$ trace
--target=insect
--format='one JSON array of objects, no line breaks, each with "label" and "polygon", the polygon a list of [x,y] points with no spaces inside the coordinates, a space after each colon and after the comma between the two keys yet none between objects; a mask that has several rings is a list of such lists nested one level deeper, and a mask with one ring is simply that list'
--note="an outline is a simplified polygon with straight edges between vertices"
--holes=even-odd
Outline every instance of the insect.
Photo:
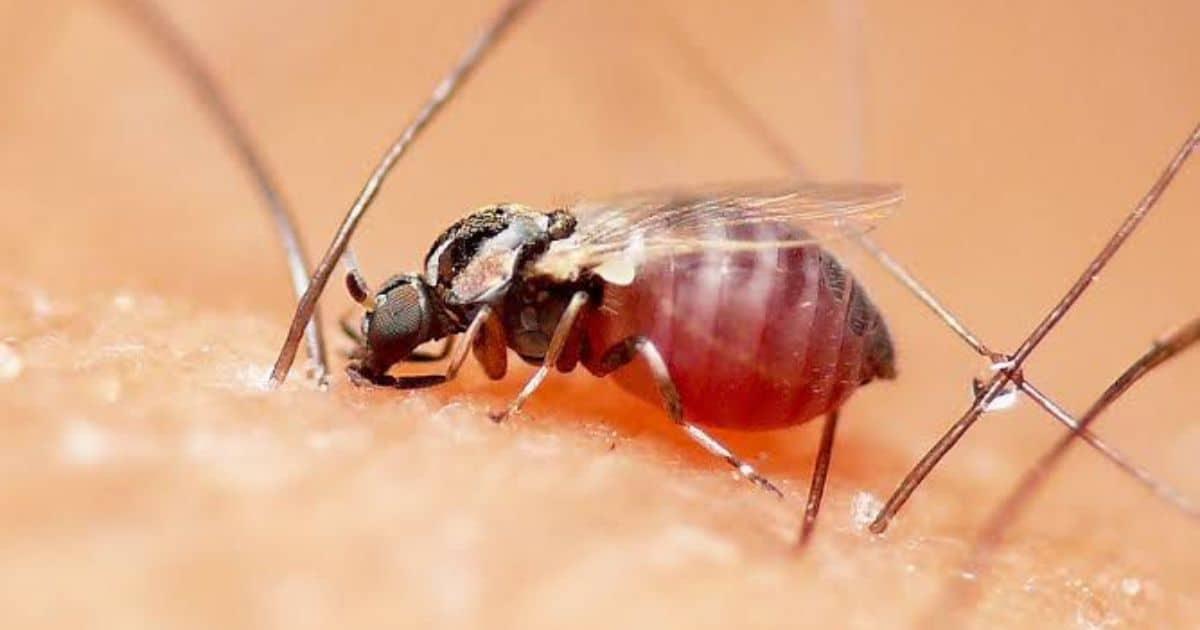
[{"label": "insect", "polygon": [[[702,429],[701,425],[745,430],[785,428],[825,414],[826,430],[818,465],[823,479],[839,407],[861,384],[895,376],[893,345],[884,321],[860,284],[816,241],[820,232],[866,229],[902,198],[896,186],[861,184],[766,184],[742,189],[639,196],[545,212],[509,203],[486,207],[455,223],[432,244],[422,273],[393,277],[372,293],[356,272],[347,275],[350,294],[364,306],[359,348],[348,370],[359,382],[404,388],[436,385],[454,376],[470,348],[490,378],[501,379],[506,373],[506,348],[540,368],[497,420],[516,412],[554,368],[566,373],[581,365],[597,377],[612,374],[623,387],[663,403],[671,420],[697,442],[756,483],[779,495],[779,491],[749,465]],[[411,357],[421,344],[453,335],[462,337],[445,374],[392,377],[387,370]],[[647,384],[619,368],[643,360],[655,381]]]},{"label": "insect", "polygon": [[[438,385],[454,378],[471,352],[490,378],[505,376],[508,350],[540,368],[497,420],[517,412],[554,368],[567,373],[579,366],[598,376],[612,375],[622,386],[664,405],[668,415],[687,435],[750,480],[781,497],[779,489],[701,427],[761,430],[793,426],[823,415],[826,419],[803,528],[804,539],[810,534],[820,506],[840,406],[862,384],[895,377],[894,346],[882,317],[859,283],[820,242],[868,231],[903,198],[895,185],[853,183],[821,184],[786,181],[640,194],[544,212],[509,203],[486,206],[454,224],[433,242],[422,271],[393,277],[372,290],[348,255],[347,290],[365,311],[358,327],[342,326],[358,343],[347,370],[355,383],[406,389]],[[210,77],[163,16],[147,3],[127,2],[127,6],[204,99],[258,181],[282,235],[293,270],[306,268],[295,230],[250,142]],[[387,158],[394,162],[527,3],[511,2],[435,93],[434,99]],[[450,356],[444,373],[394,376],[388,372],[399,363],[441,360]],[[319,329],[301,324],[317,375],[325,372]],[[373,176],[356,207],[364,210],[390,164]],[[637,360],[646,363],[654,381],[648,382],[621,368]],[[311,305],[310,294],[331,267],[328,255],[300,303]],[[450,338],[436,354],[419,350],[424,343]],[[296,350],[290,338],[284,354]]]},{"label": "insect", "polygon": [[[567,371],[581,363],[597,376],[612,373],[637,358],[647,362],[669,416],[695,441],[755,483],[782,497],[777,487],[701,428],[700,424],[761,429],[793,425],[823,414],[827,415],[800,539],[808,540],[820,506],[840,405],[860,384],[895,375],[892,343],[878,311],[841,265],[816,244],[821,232],[851,233],[863,230],[902,198],[897,187],[882,185],[772,185],[633,198],[543,213],[510,203],[487,207],[455,224],[433,244],[423,273],[393,277],[372,292],[346,252],[351,234],[396,162],[530,2],[512,0],[468,50],[371,175],[305,291],[271,377],[272,385],[285,378],[316,302],[338,258],[346,256],[348,291],[366,309],[349,373],[355,382],[404,388],[433,386],[453,378],[464,362],[469,346],[492,379],[505,375],[507,347],[540,368],[497,420],[516,412],[555,367]],[[438,360],[452,351],[450,344],[433,356],[416,350],[423,342],[457,334],[464,337],[441,374],[393,377],[386,372],[397,362]],[[724,333],[726,326],[765,342],[738,356],[719,353],[711,335]],[[767,321],[774,302],[809,325],[783,333],[784,318]],[[747,412],[738,408],[760,392],[769,392],[775,405]],[[752,277],[754,283],[742,301],[723,292]],[[653,388],[618,377],[625,386],[645,395]],[[672,297],[664,302],[653,298],[670,286]]]},{"label": "insect", "polygon": [[[541,367],[501,418],[517,410],[555,367],[566,371],[580,364],[597,375],[609,374],[639,394],[665,401],[670,416],[694,439],[760,485],[777,492],[769,482],[701,429],[701,424],[737,428],[776,428],[827,415],[801,536],[807,539],[819,507],[840,405],[860,384],[894,375],[892,344],[881,317],[857,284],[819,244],[826,237],[860,236],[900,200],[899,190],[893,186],[783,183],[642,195],[544,213],[509,203],[488,207],[455,224],[433,244],[422,273],[396,276],[372,292],[353,264],[346,280],[351,295],[366,309],[350,374],[361,383],[407,388],[435,385],[455,376],[471,349],[492,378],[504,376],[507,348]],[[391,167],[528,3],[512,1],[446,79],[370,178],[305,291],[272,378],[277,383],[287,371],[318,294],[347,247],[350,235]],[[452,354],[447,371],[441,374],[393,377],[387,372],[396,362],[439,359]],[[978,393],[976,406],[984,405],[1010,381],[1032,387],[1019,373],[1020,355]],[[648,362],[656,382],[630,381],[619,368],[635,359]],[[462,334],[465,342],[431,355],[417,349],[424,341]],[[803,362],[767,356],[772,346],[804,355]],[[799,299],[780,312],[765,305],[787,293]],[[1091,435],[1080,433],[1114,462],[1129,465]],[[725,295],[729,287],[737,287],[757,310]],[[901,503],[919,481],[908,480],[897,495]],[[786,329],[790,314],[809,325]],[[879,523],[900,507],[893,500]]]}]

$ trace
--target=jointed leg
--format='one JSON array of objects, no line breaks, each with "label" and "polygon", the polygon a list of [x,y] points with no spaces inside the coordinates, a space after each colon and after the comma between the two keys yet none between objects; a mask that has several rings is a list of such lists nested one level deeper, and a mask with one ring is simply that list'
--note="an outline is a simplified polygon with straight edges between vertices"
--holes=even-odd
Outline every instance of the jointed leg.
[{"label": "jointed leg", "polygon": [[491,414],[492,419],[499,422],[516,413],[540,386],[548,375],[550,370],[557,362],[567,341],[570,336],[581,311],[588,301],[588,296],[586,292],[581,291],[575,293],[564,310],[556,326],[542,364],[516,397],[503,411]]},{"label": "jointed leg", "polygon": [[807,543],[813,532],[817,515],[819,511],[830,465],[835,433],[838,420],[838,411],[834,410],[827,415],[824,422],[820,444],[816,459],[798,544],[802,546]]},{"label": "jointed leg", "polygon": [[748,480],[782,498],[782,492],[751,465],[740,458],[724,445],[697,426],[686,421],[683,415],[682,403],[679,394],[661,354],[650,340],[638,337],[627,341],[627,348],[617,348],[616,352],[635,352],[645,360],[654,377],[670,419],[679,426],[690,437],[710,453],[724,460]]}]

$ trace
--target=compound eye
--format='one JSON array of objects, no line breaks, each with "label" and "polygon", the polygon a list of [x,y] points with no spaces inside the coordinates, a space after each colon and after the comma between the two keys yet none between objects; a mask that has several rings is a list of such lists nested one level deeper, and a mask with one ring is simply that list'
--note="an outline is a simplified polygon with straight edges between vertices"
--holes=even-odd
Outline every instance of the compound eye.
[{"label": "compound eye", "polygon": [[363,327],[368,346],[377,359],[388,364],[404,359],[411,351],[424,342],[428,327],[424,296],[419,288],[410,283],[405,282],[374,296],[375,306],[364,318]]}]

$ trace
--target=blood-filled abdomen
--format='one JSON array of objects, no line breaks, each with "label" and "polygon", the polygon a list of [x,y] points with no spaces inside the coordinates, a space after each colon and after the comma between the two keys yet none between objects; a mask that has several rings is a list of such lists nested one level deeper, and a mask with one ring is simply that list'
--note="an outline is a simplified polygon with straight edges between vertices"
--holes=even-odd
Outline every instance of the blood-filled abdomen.
[{"label": "blood-filled abdomen", "polygon": [[[642,336],[655,343],[682,398],[686,420],[702,425],[747,430],[767,430],[798,424],[839,407],[858,386],[877,378],[894,377],[894,350],[884,321],[862,288],[831,254],[814,244],[802,247],[735,251],[715,249],[654,259],[641,264],[631,285],[604,285],[602,302],[586,317],[584,364],[594,372],[601,372],[600,357],[627,339]],[[656,403],[662,398],[646,370],[626,366],[611,374],[622,386]]]}]

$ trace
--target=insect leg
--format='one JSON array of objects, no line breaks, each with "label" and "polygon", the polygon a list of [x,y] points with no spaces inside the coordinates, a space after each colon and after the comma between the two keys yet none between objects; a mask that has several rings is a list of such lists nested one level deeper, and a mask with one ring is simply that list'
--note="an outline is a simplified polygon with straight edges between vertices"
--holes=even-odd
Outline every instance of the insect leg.
[{"label": "insect leg", "polygon": [[[614,357],[621,355],[627,356],[640,355],[648,366],[654,378],[669,417],[677,425],[691,438],[711,454],[724,460],[738,472],[741,476],[781,498],[783,494],[776,486],[763,476],[750,464],[744,461],[723,444],[699,427],[684,419],[682,402],[678,391],[670,375],[666,364],[653,342],[644,337],[633,337],[608,352]],[[615,364],[618,362],[606,360],[605,363]]]},{"label": "insect leg", "polygon": [[500,380],[505,376],[507,369],[507,354],[508,350],[506,332],[502,323],[498,317],[493,316],[487,318],[473,340],[469,340],[465,343],[470,344],[472,353],[488,377],[493,380]]},{"label": "insect leg", "polygon": [[839,412],[835,409],[827,415],[823,426],[821,440],[816,459],[798,544],[802,546],[806,544],[812,535],[822,499],[832,455],[833,446]]},{"label": "insect leg", "polygon": [[473,341],[495,318],[495,313],[491,306],[484,306],[477,313],[462,336],[461,343],[454,343],[452,348],[451,357],[445,373],[445,381],[451,380],[456,377],[467,357]]},{"label": "insect leg", "polygon": [[499,422],[518,412],[520,408],[532,395],[547,377],[551,368],[555,365],[573,331],[578,319],[579,314],[587,303],[589,298],[587,293],[583,291],[578,291],[572,297],[556,325],[545,356],[541,365],[512,402],[502,411],[491,414],[493,420]]}]

